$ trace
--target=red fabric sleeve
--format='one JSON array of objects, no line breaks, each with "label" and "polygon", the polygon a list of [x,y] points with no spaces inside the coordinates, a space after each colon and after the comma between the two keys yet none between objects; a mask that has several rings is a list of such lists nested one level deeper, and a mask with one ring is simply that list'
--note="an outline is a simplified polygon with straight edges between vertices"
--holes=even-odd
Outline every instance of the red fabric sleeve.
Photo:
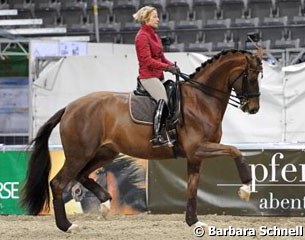
[{"label": "red fabric sleeve", "polygon": [[171,63],[165,62],[161,62],[156,60],[152,58],[149,44],[149,40],[147,36],[143,35],[137,37],[135,42],[136,48],[137,53],[139,62],[145,65],[154,69],[158,69],[164,71],[168,69],[169,65],[173,65]]}]

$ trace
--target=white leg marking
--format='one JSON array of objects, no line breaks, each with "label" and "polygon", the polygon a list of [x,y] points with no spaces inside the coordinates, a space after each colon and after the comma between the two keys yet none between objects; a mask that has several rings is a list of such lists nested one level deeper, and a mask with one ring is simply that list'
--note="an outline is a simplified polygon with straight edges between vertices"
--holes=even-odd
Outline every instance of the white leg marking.
[{"label": "white leg marking", "polygon": [[100,204],[100,211],[103,217],[105,218],[108,214],[110,210],[111,203],[110,200],[108,200],[105,202]]},{"label": "white leg marking", "polygon": [[250,200],[251,192],[250,185],[245,185],[245,184],[241,186],[238,192],[239,197],[243,200],[245,201],[249,201]]}]

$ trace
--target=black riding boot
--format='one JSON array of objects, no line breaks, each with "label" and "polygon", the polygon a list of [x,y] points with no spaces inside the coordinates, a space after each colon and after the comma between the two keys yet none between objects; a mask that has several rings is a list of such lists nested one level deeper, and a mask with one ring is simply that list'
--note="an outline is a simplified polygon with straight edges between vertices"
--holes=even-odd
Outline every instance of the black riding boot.
[{"label": "black riding boot", "polygon": [[164,109],[166,106],[166,102],[162,99],[158,101],[158,103],[157,107],[155,111],[153,126],[153,133],[154,135],[152,140],[151,141],[154,147],[162,146],[163,145],[168,144],[168,139],[164,137],[161,133],[162,127],[162,123],[163,117],[162,117]]}]

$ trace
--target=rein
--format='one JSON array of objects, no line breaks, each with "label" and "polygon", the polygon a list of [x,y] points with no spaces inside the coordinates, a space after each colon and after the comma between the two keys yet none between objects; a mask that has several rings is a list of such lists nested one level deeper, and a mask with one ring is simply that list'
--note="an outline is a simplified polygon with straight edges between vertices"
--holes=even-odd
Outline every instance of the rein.
[{"label": "rein", "polygon": [[254,93],[249,93],[248,89],[249,85],[248,76],[248,71],[259,71],[255,69],[248,69],[248,64],[245,65],[247,66],[243,70],[233,81],[230,87],[231,88],[232,88],[235,82],[243,75],[242,90],[242,94],[239,94],[233,95],[230,93],[211,87],[190,78],[190,75],[180,72],[176,74],[177,76],[182,78],[187,84],[201,91],[202,92],[219,100],[222,101],[222,99],[214,94],[212,94],[216,92],[222,94],[226,96],[229,95],[229,100],[233,101],[227,103],[237,108],[238,108],[244,105],[249,98],[257,97],[260,96],[260,92]]}]

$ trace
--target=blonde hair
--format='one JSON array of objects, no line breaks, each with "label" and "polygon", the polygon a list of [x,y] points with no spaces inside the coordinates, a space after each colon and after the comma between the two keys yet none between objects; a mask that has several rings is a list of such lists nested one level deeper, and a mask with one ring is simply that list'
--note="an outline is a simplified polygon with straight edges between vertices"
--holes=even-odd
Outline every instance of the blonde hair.
[{"label": "blonde hair", "polygon": [[138,22],[142,24],[143,24],[149,21],[150,16],[153,11],[157,11],[158,10],[154,7],[150,6],[145,6],[141,8],[134,14],[133,13],[133,18]]}]

